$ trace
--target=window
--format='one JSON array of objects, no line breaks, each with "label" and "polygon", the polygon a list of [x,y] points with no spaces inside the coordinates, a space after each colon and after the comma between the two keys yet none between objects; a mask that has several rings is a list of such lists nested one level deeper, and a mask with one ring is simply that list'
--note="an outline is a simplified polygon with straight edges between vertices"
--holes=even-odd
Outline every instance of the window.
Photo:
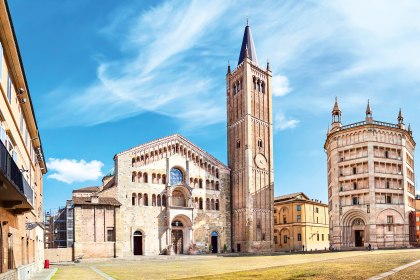
[{"label": "window", "polygon": [[0,126],[0,139],[1,141],[5,146],[6,142],[6,132],[4,128]]},{"label": "window", "polygon": [[391,204],[392,202],[391,197],[392,196],[388,195],[386,197],[386,202],[387,204]]},{"label": "window", "polygon": [[259,148],[263,148],[263,142],[260,138],[258,141],[258,146]]},{"label": "window", "polygon": [[298,241],[301,241],[302,240],[301,233],[298,233],[297,236]]},{"label": "window", "polygon": [[9,75],[8,74],[7,83],[7,96],[9,103],[10,104],[11,104],[12,92],[12,83]]},{"label": "window", "polygon": [[389,152],[387,151],[385,151],[385,158],[388,158],[389,156]]},{"label": "window", "polygon": [[324,234],[322,234],[322,241],[324,241]]},{"label": "window", "polygon": [[388,180],[386,183],[386,188],[389,189],[390,187],[390,182]]},{"label": "window", "polygon": [[353,184],[353,189],[356,190],[357,190],[357,184],[355,181]]},{"label": "window", "polygon": [[353,197],[352,200],[352,204],[354,205],[358,205],[359,204],[358,197]]},{"label": "window", "polygon": [[114,234],[114,227],[111,227],[107,228],[107,240],[108,242],[112,242],[115,241]]},{"label": "window", "polygon": [[357,172],[357,168],[355,167],[353,167],[353,174],[356,174]]},{"label": "window", "polygon": [[284,244],[288,244],[287,243],[288,238],[287,235],[284,235],[284,239],[283,237],[284,241],[283,239],[284,243]]},{"label": "window", "polygon": [[301,222],[301,215],[297,215],[297,222]]},{"label": "window", "polygon": [[301,211],[301,205],[297,205],[297,211]]},{"label": "window", "polygon": [[317,206],[315,209],[315,213],[319,213],[319,208]]},{"label": "window", "polygon": [[317,241],[319,241],[319,234],[317,234]]},{"label": "window", "polygon": [[393,224],[393,216],[387,216],[387,224]]},{"label": "window", "polygon": [[236,144],[236,148],[240,148],[241,144],[240,145],[240,140],[237,140]]},{"label": "window", "polygon": [[170,184],[171,186],[179,184],[183,182],[183,174],[181,170],[177,168],[172,168],[170,172]]},{"label": "window", "polygon": [[286,215],[283,215],[283,223],[287,223]]},{"label": "window", "polygon": [[319,219],[320,218],[316,217],[316,223],[319,223]]}]

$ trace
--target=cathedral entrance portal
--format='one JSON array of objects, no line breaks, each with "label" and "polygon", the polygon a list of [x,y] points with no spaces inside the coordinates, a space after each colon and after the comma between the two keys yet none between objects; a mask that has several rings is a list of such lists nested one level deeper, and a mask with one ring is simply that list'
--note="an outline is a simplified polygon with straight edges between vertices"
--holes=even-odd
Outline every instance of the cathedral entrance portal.
[{"label": "cathedral entrance portal", "polygon": [[141,232],[139,231],[135,231],[133,235],[133,254],[136,255],[143,255],[143,236]]},{"label": "cathedral entrance portal", "polygon": [[172,232],[172,242],[173,250],[174,254],[183,254],[183,233],[182,229],[173,229]]},{"label": "cathedral entrance portal", "polygon": [[358,247],[363,247],[364,245],[364,230],[355,230],[355,246]]}]

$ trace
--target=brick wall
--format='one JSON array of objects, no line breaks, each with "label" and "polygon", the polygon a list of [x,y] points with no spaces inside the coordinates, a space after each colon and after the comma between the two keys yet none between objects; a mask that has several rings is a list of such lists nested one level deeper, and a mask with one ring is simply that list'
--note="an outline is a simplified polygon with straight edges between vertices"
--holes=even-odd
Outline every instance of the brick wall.
[{"label": "brick wall", "polygon": [[44,251],[44,255],[45,259],[50,261],[50,263],[63,262],[73,261],[73,248],[55,248],[51,249],[45,249]]}]

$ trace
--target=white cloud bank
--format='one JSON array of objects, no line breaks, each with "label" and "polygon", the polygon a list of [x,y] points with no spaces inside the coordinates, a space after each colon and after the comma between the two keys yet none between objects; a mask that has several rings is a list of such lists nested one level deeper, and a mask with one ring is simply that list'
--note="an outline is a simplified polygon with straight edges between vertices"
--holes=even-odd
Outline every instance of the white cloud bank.
[{"label": "white cloud bank", "polygon": [[104,165],[101,161],[94,160],[87,162],[83,159],[79,161],[72,159],[63,159],[49,158],[47,165],[48,168],[52,174],[48,175],[48,178],[57,180],[65,183],[70,184],[74,182],[82,182],[95,180],[99,179],[103,175],[101,170]]},{"label": "white cloud bank", "polygon": [[280,131],[291,129],[295,128],[300,122],[299,120],[291,119],[287,119],[285,115],[282,113],[277,113],[276,115],[275,113],[274,124],[274,129]]}]

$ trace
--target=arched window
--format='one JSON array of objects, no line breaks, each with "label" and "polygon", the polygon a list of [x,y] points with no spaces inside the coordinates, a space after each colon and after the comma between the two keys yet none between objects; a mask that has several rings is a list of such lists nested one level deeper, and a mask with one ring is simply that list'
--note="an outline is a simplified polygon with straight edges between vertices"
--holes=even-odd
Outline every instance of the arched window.
[{"label": "arched window", "polygon": [[203,188],[203,180],[201,179],[199,179],[199,188]]},{"label": "arched window", "polygon": [[135,182],[136,180],[136,174],[137,176],[136,172],[132,172],[132,182]]},{"label": "arched window", "polygon": [[172,186],[177,185],[184,182],[184,178],[183,173],[180,169],[176,168],[171,168],[170,173],[170,185]]},{"label": "arched window", "polygon": [[157,196],[157,206],[161,206],[162,205],[161,196],[159,193]]},{"label": "arched window", "polygon": [[166,207],[167,204],[166,195],[162,195],[162,206]]},{"label": "arched window", "polygon": [[211,199],[211,210],[215,210],[215,203],[214,199]]},{"label": "arched window", "polygon": [[178,227],[182,227],[183,225],[183,223],[181,221],[177,220],[176,220],[172,222],[171,225],[172,226]]},{"label": "arched window", "polygon": [[137,177],[137,182],[142,183],[143,181],[143,176],[142,172],[138,172]]},{"label": "arched window", "polygon": [[206,210],[210,210],[210,200],[208,197],[206,200]]},{"label": "arched window", "polygon": [[253,77],[253,82],[254,90],[257,90],[257,86],[256,79],[257,78]]},{"label": "arched window", "polygon": [[148,174],[147,173],[143,173],[143,181],[144,183],[148,183]]},{"label": "arched window", "polygon": [[261,83],[262,93],[265,93],[265,83],[263,82]]},{"label": "arched window", "polygon": [[156,174],[154,173],[152,173],[152,184],[155,184],[156,182]]},{"label": "arched window", "polygon": [[166,176],[164,173],[162,176],[162,184],[166,184]]},{"label": "arched window", "polygon": [[258,80],[257,85],[257,89],[260,93],[261,89],[261,84],[260,80]]},{"label": "arched window", "polygon": [[219,211],[219,207],[220,209],[219,204],[219,199],[216,199],[215,206],[215,210]]},{"label": "arched window", "polygon": [[216,169],[216,178],[219,178],[219,171],[220,170]]},{"label": "arched window", "polygon": [[138,196],[138,206],[143,206],[143,198],[141,193],[139,193]]},{"label": "arched window", "polygon": [[144,195],[144,206],[148,206],[148,195],[146,192]]},{"label": "arched window", "polygon": [[157,205],[156,200],[156,196],[154,193],[152,196],[152,206],[156,206]]},{"label": "arched window", "polygon": [[219,183],[217,180],[215,187],[216,190],[219,190]]},{"label": "arched window", "polygon": [[136,166],[135,165],[136,159],[134,158],[132,158],[132,167]]},{"label": "arched window", "polygon": [[199,209],[201,209],[202,211],[203,207],[203,199],[201,198],[199,198]]},{"label": "arched window", "polygon": [[135,206],[136,204],[137,197],[135,193],[133,193],[132,196],[132,206]]}]

